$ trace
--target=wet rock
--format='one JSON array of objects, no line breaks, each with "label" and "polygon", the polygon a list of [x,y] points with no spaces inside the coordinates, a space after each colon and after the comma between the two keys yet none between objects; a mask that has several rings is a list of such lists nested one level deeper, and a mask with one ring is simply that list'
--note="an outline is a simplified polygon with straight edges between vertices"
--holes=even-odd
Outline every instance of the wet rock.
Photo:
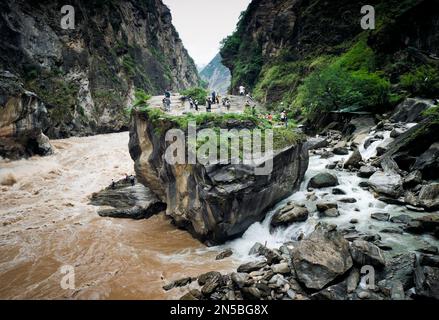
[{"label": "wet rock", "polygon": [[362,181],[357,185],[360,187],[364,189],[369,189],[369,182],[367,181]]},{"label": "wet rock", "polygon": [[427,298],[430,298],[438,300],[439,298],[439,268],[437,268],[426,266],[418,266],[415,270],[415,275],[414,279],[415,281],[416,295]]},{"label": "wet rock", "polygon": [[373,143],[380,140],[380,139],[373,138],[369,138],[365,141],[364,145],[364,149],[368,149]]},{"label": "wet rock", "polygon": [[277,252],[271,249],[270,249],[259,243],[255,243],[255,244],[250,250],[248,255],[264,256],[266,259],[267,264],[270,264],[279,262],[282,260],[282,256]]},{"label": "wet rock", "polygon": [[246,299],[253,300],[259,300],[262,296],[261,291],[257,288],[253,286],[251,287],[246,287],[241,290],[242,293],[244,298]]},{"label": "wet rock", "polygon": [[360,281],[360,273],[358,269],[356,268],[352,268],[347,279],[346,278],[347,293],[354,293],[357,288]]},{"label": "wet rock", "polygon": [[370,297],[370,293],[366,291],[359,291],[357,295],[359,299],[363,300],[371,298]]},{"label": "wet rock", "polygon": [[270,224],[274,227],[283,226],[287,226],[293,223],[306,221],[308,218],[309,212],[306,207],[298,206],[294,204],[286,206],[276,213],[274,215]]},{"label": "wet rock", "polygon": [[187,277],[184,278],[180,279],[169,283],[162,287],[166,291],[172,290],[171,289],[179,287],[183,287],[191,283],[193,278]]},{"label": "wet rock", "polygon": [[423,187],[422,188],[419,194],[419,201],[420,205],[424,207],[428,210],[434,210],[439,209],[439,183],[432,183],[434,184],[427,185]]},{"label": "wet rock", "polygon": [[333,188],[332,190],[332,194],[335,195],[346,195],[346,192],[343,190],[339,188]]},{"label": "wet rock", "polygon": [[334,209],[338,209],[338,205],[337,203],[329,202],[319,202],[315,204],[317,205],[316,206],[318,211],[323,212],[329,209],[336,208]]},{"label": "wet rock", "polygon": [[434,246],[426,245],[426,246],[416,249],[416,251],[421,253],[428,254],[434,254],[432,255],[438,254],[438,248]]},{"label": "wet rock", "polygon": [[423,172],[424,178],[429,179],[435,179],[439,178],[439,142],[435,142],[429,147],[427,151],[417,157],[416,161],[411,169],[414,170],[419,170]]},{"label": "wet rock", "polygon": [[336,155],[348,155],[349,153],[348,149],[345,147],[335,147],[332,152]]},{"label": "wet rock", "polygon": [[403,214],[401,215],[395,216],[391,218],[390,217],[390,222],[394,223],[407,224],[411,221],[413,220],[413,218],[405,214]]},{"label": "wet rock", "polygon": [[355,203],[358,201],[354,198],[344,198],[337,200],[342,203],[348,203],[350,204]]},{"label": "wet rock", "polygon": [[416,254],[412,253],[403,253],[405,254],[400,254],[388,260],[385,267],[382,272],[380,277],[391,281],[397,281],[401,282],[405,290],[407,290],[414,286],[413,277],[416,260]]},{"label": "wet rock", "polygon": [[375,167],[371,166],[361,166],[357,175],[362,178],[370,178],[377,170]]},{"label": "wet rock", "polygon": [[277,274],[287,274],[291,272],[291,271],[289,267],[288,263],[279,263],[281,264],[272,265],[272,271]]},{"label": "wet rock", "polygon": [[403,234],[403,230],[402,230],[399,228],[385,228],[380,230],[381,233],[396,234]]},{"label": "wet rock", "polygon": [[352,224],[358,224],[359,223],[358,219],[351,219],[350,222]]},{"label": "wet rock", "polygon": [[425,212],[425,209],[423,208],[410,205],[406,205],[406,208],[411,211],[418,212]]},{"label": "wet rock", "polygon": [[371,216],[372,219],[380,221],[389,221],[390,215],[387,213],[372,213]]},{"label": "wet rock", "polygon": [[239,288],[241,288],[248,284],[249,279],[249,275],[246,273],[232,273],[231,275],[231,279],[235,285]]},{"label": "wet rock", "polygon": [[358,265],[362,266],[367,265],[371,265],[375,267],[380,268],[384,267],[386,262],[382,250],[375,245],[369,242],[362,240],[355,240],[352,244],[351,242],[350,250],[352,258]]},{"label": "wet rock", "polygon": [[406,131],[399,128],[395,128],[391,131],[390,136],[392,138],[396,138],[403,134]]},{"label": "wet rock", "polygon": [[424,254],[420,254],[419,259],[419,264],[422,266],[428,266],[432,267],[439,268],[439,256],[437,255]]},{"label": "wet rock", "polygon": [[229,257],[233,255],[233,251],[230,249],[226,249],[226,250],[222,252],[216,256],[216,260],[222,260]]},{"label": "wet rock", "polygon": [[202,286],[201,293],[206,296],[207,296],[211,294],[215,291],[215,289],[221,285],[222,280],[222,276],[220,275],[215,275],[210,278],[207,281],[203,287]]},{"label": "wet rock", "polygon": [[392,283],[391,292],[391,299],[394,300],[405,300],[405,295],[403,286],[401,282],[399,281],[395,281]]},{"label": "wet rock", "polygon": [[322,173],[320,173],[313,177],[310,181],[308,185],[308,188],[320,188],[333,187],[338,185],[339,184],[338,180],[336,176],[330,173],[326,172]]},{"label": "wet rock", "polygon": [[330,164],[329,164],[324,167],[327,169],[328,169],[332,170],[336,168],[337,167],[337,163],[335,162]]},{"label": "wet rock", "polygon": [[319,213],[320,217],[336,217],[340,216],[340,214],[338,210],[334,208],[330,208],[332,209],[324,210],[326,211],[322,212]]},{"label": "wet rock", "polygon": [[389,147],[394,140],[393,138],[386,138],[381,144],[377,146],[376,150],[377,154],[377,156],[381,156],[385,154],[388,151]]},{"label": "wet rock", "polygon": [[329,143],[327,139],[326,138],[316,137],[315,138],[311,138],[307,140],[306,145],[307,146],[309,150],[319,149],[321,148],[325,148],[329,146]]},{"label": "wet rock", "polygon": [[403,180],[403,185],[404,189],[409,189],[414,187],[422,183],[422,173],[418,170],[417,170],[408,174]]},{"label": "wet rock", "polygon": [[335,156],[333,152],[327,151],[326,151],[322,153],[320,157],[323,159],[327,159],[331,158]]},{"label": "wet rock", "polygon": [[424,111],[429,108],[433,105],[433,101],[415,98],[407,98],[396,107],[394,113],[390,119],[393,122],[403,122],[408,123],[419,122],[425,117],[423,114]]},{"label": "wet rock", "polygon": [[221,273],[214,271],[210,271],[212,272],[208,272],[199,276],[197,280],[198,280],[198,284],[201,286],[203,286],[211,279],[217,277],[221,277]]},{"label": "wet rock", "polygon": [[430,232],[434,232],[439,226],[439,215],[429,215],[418,218],[416,218],[415,221],[420,223],[419,228],[421,233]]},{"label": "wet rock", "polygon": [[350,167],[356,168],[360,168],[361,166],[360,164],[363,160],[360,152],[358,151],[360,150],[355,150],[353,153],[344,164],[344,168],[346,169]]},{"label": "wet rock", "polygon": [[342,282],[331,286],[311,295],[311,299],[318,300],[346,300],[347,298],[347,291],[346,282]]},{"label": "wet rock", "polygon": [[376,193],[380,194],[394,198],[398,198],[402,193],[402,181],[401,176],[395,173],[387,172],[388,173],[380,172],[375,172],[369,179],[369,185]]},{"label": "wet rock", "polygon": [[301,241],[293,250],[293,264],[298,278],[307,288],[320,290],[337,277],[346,273],[352,266],[352,259],[349,253],[349,243],[344,239],[340,233],[336,231],[332,231],[325,225],[320,224],[312,234],[308,238]]},{"label": "wet rock", "polygon": [[249,262],[239,266],[237,270],[238,272],[245,273],[250,273],[250,272],[259,270],[263,268],[267,265],[267,262],[265,261],[257,261],[255,262]]},{"label": "wet rock", "polygon": [[181,297],[180,300],[185,300],[189,301],[194,300],[201,300],[202,298],[202,294],[199,290],[195,289],[193,289]]}]

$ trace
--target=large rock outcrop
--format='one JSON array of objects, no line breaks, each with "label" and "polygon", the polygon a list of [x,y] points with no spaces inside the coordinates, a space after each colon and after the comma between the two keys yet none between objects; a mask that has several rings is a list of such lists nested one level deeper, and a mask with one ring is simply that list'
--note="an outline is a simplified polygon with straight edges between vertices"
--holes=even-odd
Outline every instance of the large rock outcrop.
[{"label": "large rock outcrop", "polygon": [[48,123],[47,110],[44,103],[34,93],[24,90],[23,86],[15,75],[3,71],[0,75],[0,157],[7,157],[15,159],[36,154],[41,155],[50,155],[53,151],[48,138],[43,134],[43,130],[47,127]]},{"label": "large rock outcrop", "polygon": [[24,89],[34,92],[46,106],[48,122],[44,132],[50,138],[60,138],[76,135],[86,135],[98,133],[115,132],[128,129],[129,119],[126,115],[125,109],[131,104],[135,90],[140,89],[152,94],[158,94],[169,88],[175,91],[197,85],[199,80],[195,64],[186,51],[178,34],[173,25],[170,10],[159,0],[86,1],[76,0],[68,2],[75,10],[75,29],[64,30],[61,26],[62,13],[61,9],[66,3],[62,1],[20,1],[4,1],[0,3],[0,70],[6,70],[18,76],[23,83]]},{"label": "large rock outcrop", "polygon": [[[135,170],[139,181],[152,190],[159,198],[163,202],[167,204],[167,213],[177,225],[188,230],[196,237],[203,241],[207,241],[211,243],[221,243],[229,239],[239,236],[252,224],[263,219],[268,209],[297,190],[303,178],[308,166],[308,153],[301,141],[276,153],[273,159],[273,169],[269,175],[255,175],[253,166],[241,164],[234,164],[224,165],[214,164],[205,166],[199,163],[195,164],[179,164],[171,165],[164,161],[164,155],[168,144],[165,140],[166,131],[177,125],[164,118],[150,119],[148,113],[133,112],[130,136],[130,154],[135,163]],[[232,121],[222,124],[228,128],[243,126],[243,122]]]}]

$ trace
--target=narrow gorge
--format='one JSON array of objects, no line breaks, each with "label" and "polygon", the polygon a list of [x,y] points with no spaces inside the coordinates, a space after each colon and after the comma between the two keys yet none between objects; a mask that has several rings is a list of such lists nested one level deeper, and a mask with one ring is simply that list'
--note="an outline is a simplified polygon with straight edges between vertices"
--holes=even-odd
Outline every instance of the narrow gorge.
[{"label": "narrow gorge", "polygon": [[[0,299],[171,299],[211,301],[396,300],[434,301],[439,299],[439,28],[438,0],[398,1],[250,0],[226,38],[218,42],[219,54],[203,57],[211,62],[198,74],[199,51],[192,36],[213,38],[214,27],[198,25],[188,10],[204,12],[189,1],[184,10],[173,0],[72,1],[75,28],[65,30],[60,23],[65,14],[62,1],[7,1],[0,4],[0,229]],[[75,286],[64,289],[62,270],[74,270]],[[364,27],[366,11],[373,16]],[[187,25],[193,25],[189,35]]]}]

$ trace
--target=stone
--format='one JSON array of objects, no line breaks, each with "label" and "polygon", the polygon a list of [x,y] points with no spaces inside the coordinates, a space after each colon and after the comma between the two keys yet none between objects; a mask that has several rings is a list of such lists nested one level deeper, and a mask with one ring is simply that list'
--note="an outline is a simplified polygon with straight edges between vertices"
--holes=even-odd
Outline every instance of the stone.
[{"label": "stone", "polygon": [[392,138],[396,138],[403,134],[406,131],[399,128],[395,128],[391,131],[390,136]]},{"label": "stone", "polygon": [[346,169],[350,167],[356,168],[360,168],[361,167],[360,163],[363,161],[361,153],[360,154],[359,150],[355,150],[353,153],[344,164],[344,168]]},{"label": "stone", "polygon": [[439,142],[433,142],[427,151],[426,151],[417,157],[416,156],[416,160],[411,169],[417,171],[421,171],[425,179],[432,180],[439,178],[439,172],[438,174],[439,166]]},{"label": "stone", "polygon": [[351,293],[355,292],[357,288],[360,281],[360,273],[358,269],[356,268],[352,268],[346,281],[347,287],[347,293]]},{"label": "stone", "polygon": [[346,300],[347,298],[347,291],[346,282],[342,282],[328,287],[318,292],[311,295],[311,298],[315,300]]},{"label": "stone", "polygon": [[359,223],[358,219],[351,219],[350,222],[352,224],[358,224]]},{"label": "stone", "polygon": [[185,300],[189,301],[194,300],[200,300],[202,299],[202,295],[200,291],[196,289],[193,289],[181,297],[180,300]]},{"label": "stone", "polygon": [[348,149],[344,147],[336,147],[331,151],[336,155],[348,155],[349,153]]},{"label": "stone", "polygon": [[372,213],[371,216],[372,219],[380,221],[389,221],[390,215],[387,213]]},{"label": "stone", "polygon": [[364,143],[364,149],[368,149],[373,143],[380,140],[381,139],[372,138],[368,138]]},{"label": "stone", "polygon": [[405,300],[405,295],[403,286],[401,282],[399,281],[395,281],[392,283],[391,292],[391,299],[394,300]]},{"label": "stone", "polygon": [[426,208],[428,210],[434,210],[439,209],[439,183],[434,183],[427,185],[422,187],[422,188],[419,194],[419,202],[421,206]]},{"label": "stone", "polygon": [[330,208],[332,209],[329,209],[319,213],[320,217],[336,217],[340,216],[338,209],[334,208]]},{"label": "stone", "polygon": [[337,167],[337,163],[335,162],[333,163],[328,164],[324,167],[327,169],[332,170],[336,168]]},{"label": "stone", "polygon": [[426,298],[430,298],[434,299],[439,300],[439,268],[436,268],[428,266],[418,266],[415,270],[415,274],[414,279],[415,281],[416,295]]},{"label": "stone", "polygon": [[438,254],[438,248],[435,246],[426,245],[426,246],[416,249],[416,251],[421,253],[428,254]]},{"label": "stone", "polygon": [[336,176],[332,174],[327,172],[323,172],[318,174],[311,179],[308,185],[308,188],[320,188],[333,187],[338,185],[339,184],[338,180]]},{"label": "stone", "polygon": [[255,243],[255,244],[251,249],[249,252],[249,255],[264,256],[266,259],[267,264],[277,263],[281,261],[282,260],[282,256],[277,252],[271,249],[270,249],[259,243]]},{"label": "stone", "polygon": [[238,267],[237,271],[243,273],[250,273],[250,272],[259,270],[263,268],[267,265],[267,262],[265,261],[257,261],[255,262],[250,262],[243,264]]},{"label": "stone", "polygon": [[291,272],[290,268],[288,264],[289,263],[279,263],[281,264],[272,265],[271,267],[273,272],[277,274],[287,274]]},{"label": "stone", "polygon": [[316,137],[314,138],[309,138],[306,143],[306,147],[307,146],[309,150],[319,149],[321,148],[325,148],[329,146],[329,143],[327,139],[326,138]]},{"label": "stone", "polygon": [[292,256],[293,258],[293,265],[297,275],[297,279],[304,284],[307,288],[319,290],[323,288],[336,278],[346,273],[351,268],[353,263],[349,251],[349,244],[338,231],[330,231],[327,225],[319,224],[314,232],[307,238],[301,241],[293,250]]},{"label": "stone", "polygon": [[253,286],[249,287],[242,288],[241,292],[242,292],[244,298],[251,300],[259,300],[262,296],[261,291],[257,288]]},{"label": "stone", "polygon": [[369,179],[369,185],[376,193],[394,198],[398,198],[402,193],[402,177],[395,173],[386,172],[388,173],[380,172],[375,172]]},{"label": "stone", "polygon": [[377,170],[375,167],[371,166],[361,166],[357,175],[362,178],[370,178]]},{"label": "stone", "polygon": [[244,287],[247,283],[249,279],[249,275],[246,273],[232,273],[231,275],[231,279],[235,285],[239,288],[240,288]]},{"label": "stone", "polygon": [[202,286],[206,284],[209,280],[215,277],[221,277],[221,273],[220,273],[216,271],[210,271],[212,272],[208,272],[199,276],[197,280],[199,285]]},{"label": "stone", "polygon": [[394,223],[407,224],[411,221],[413,220],[413,218],[405,214],[403,214],[401,215],[395,216],[391,218],[390,217],[390,222]]},{"label": "stone", "polygon": [[362,240],[356,240],[351,243],[350,250],[352,257],[353,261],[357,263],[359,266],[370,265],[375,267],[380,268],[384,267],[386,263],[384,255],[381,249],[375,245],[369,242]]},{"label": "stone", "polygon": [[326,151],[322,153],[320,157],[323,159],[327,159],[331,158],[335,156],[333,152],[327,151]]},{"label": "stone", "polygon": [[405,290],[409,289],[414,286],[413,277],[416,260],[416,254],[412,253],[404,253],[393,257],[387,261],[385,268],[383,269],[381,277],[390,281],[397,281],[401,282]]},{"label": "stone", "polygon": [[353,204],[351,203],[355,203],[358,201],[354,198],[342,198],[338,200],[339,202],[344,203]]},{"label": "stone", "polygon": [[409,189],[414,187],[422,183],[422,175],[421,171],[417,170],[415,170],[407,175],[403,180],[403,185],[404,189]]},{"label": "stone", "polygon": [[426,117],[422,113],[433,105],[433,101],[424,99],[414,98],[407,98],[396,107],[394,113],[390,119],[393,122],[401,122],[410,123],[419,122]]},{"label": "stone", "polygon": [[439,268],[439,257],[438,255],[424,254],[420,254],[419,257],[419,264],[422,266],[428,266],[432,267]]},{"label": "stone", "polygon": [[283,226],[287,226],[293,223],[306,221],[308,218],[309,212],[306,207],[302,207],[294,205],[292,206],[288,206],[280,210],[274,214],[270,224],[274,227]]},{"label": "stone", "polygon": [[209,279],[207,281],[203,287],[202,286],[201,293],[206,296],[207,296],[211,294],[215,291],[215,289],[221,285],[222,277],[218,275],[214,275]]},{"label": "stone", "polygon": [[332,194],[335,195],[346,195],[346,192],[343,190],[339,188],[333,188],[332,190]]},{"label": "stone", "polygon": [[216,260],[222,260],[229,257],[233,255],[233,251],[230,249],[226,249],[216,256]]},{"label": "stone", "polygon": [[377,146],[376,150],[377,154],[377,156],[379,156],[383,155],[388,151],[389,147],[394,140],[393,138],[386,138],[381,144]]}]

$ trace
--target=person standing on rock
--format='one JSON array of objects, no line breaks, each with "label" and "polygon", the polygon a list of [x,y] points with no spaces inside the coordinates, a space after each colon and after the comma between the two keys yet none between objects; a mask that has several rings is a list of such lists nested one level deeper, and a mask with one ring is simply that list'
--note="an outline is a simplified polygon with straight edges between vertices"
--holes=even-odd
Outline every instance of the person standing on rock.
[{"label": "person standing on rock", "polygon": [[133,187],[135,184],[135,178],[132,174],[130,177],[130,182]]},{"label": "person standing on rock", "polygon": [[197,98],[194,102],[194,106],[196,111],[198,111],[199,100],[198,102]]},{"label": "person standing on rock", "polygon": [[286,128],[288,128],[288,118],[287,114],[285,110],[283,110],[281,114],[281,121],[284,122]]},{"label": "person standing on rock", "polygon": [[194,107],[194,102],[190,96],[189,99],[190,109],[193,109]]},{"label": "person standing on rock", "polygon": [[206,100],[207,105],[206,110],[207,112],[211,112],[212,100],[210,97]]},{"label": "person standing on rock", "polygon": [[214,90],[211,95],[212,97],[211,103],[212,102],[214,105],[216,101],[216,93]]},{"label": "person standing on rock", "polygon": [[239,88],[239,94],[242,96],[246,95],[245,94],[245,87],[241,85]]}]

